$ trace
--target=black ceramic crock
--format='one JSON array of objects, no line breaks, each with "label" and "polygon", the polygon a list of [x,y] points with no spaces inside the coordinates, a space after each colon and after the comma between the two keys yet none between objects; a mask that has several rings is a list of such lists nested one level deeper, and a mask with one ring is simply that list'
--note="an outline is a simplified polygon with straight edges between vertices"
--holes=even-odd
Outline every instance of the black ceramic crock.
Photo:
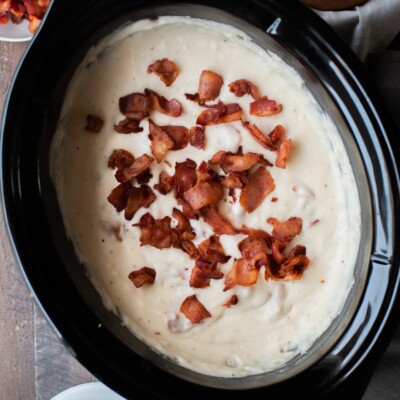
[{"label": "black ceramic crock", "polygon": [[[209,396],[228,396],[232,399],[299,398],[335,398],[350,390],[353,398],[362,394],[378,361],[389,342],[398,323],[397,311],[400,306],[399,279],[399,243],[395,242],[399,234],[399,178],[394,151],[400,148],[394,127],[362,64],[323,21],[296,1],[264,0],[233,1],[211,0],[182,1],[128,0],[54,0],[40,29],[22,59],[9,91],[2,121],[1,152],[1,180],[4,217],[14,251],[22,272],[38,303],[65,344],[82,364],[100,380],[128,399],[203,399]],[[302,372],[272,385],[241,389],[209,387],[180,377],[153,364],[151,352],[138,344],[136,352],[124,345],[128,334],[107,311],[98,308],[99,299],[77,264],[71,245],[66,240],[49,174],[48,161],[49,148],[67,85],[75,69],[90,46],[122,24],[141,17],[162,15],[166,9],[178,15],[186,15],[203,6],[211,7],[205,15],[213,20],[213,13],[249,23],[261,35],[267,35],[306,71],[330,99],[353,138],[368,183],[371,206],[372,248],[368,255],[368,272],[356,310],[341,335],[323,356]]]}]

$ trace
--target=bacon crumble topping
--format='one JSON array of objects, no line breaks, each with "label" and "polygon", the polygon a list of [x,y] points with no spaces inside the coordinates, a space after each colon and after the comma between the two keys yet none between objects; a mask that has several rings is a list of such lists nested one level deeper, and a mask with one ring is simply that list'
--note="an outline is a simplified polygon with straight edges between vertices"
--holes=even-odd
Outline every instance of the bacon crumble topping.
[{"label": "bacon crumble topping", "polygon": [[99,117],[94,115],[88,114],[86,118],[87,120],[87,124],[85,128],[87,130],[91,132],[97,133],[101,130],[102,126],[103,128],[104,120]]},{"label": "bacon crumble topping", "polygon": [[[206,104],[218,98],[224,82],[220,74],[205,69],[201,74],[197,94],[185,94],[186,98],[196,102],[205,109],[198,115],[195,126],[189,128],[179,125],[158,125],[149,117],[152,110],[174,118],[179,117],[183,111],[181,103],[175,99],[170,100],[149,89],[144,89],[144,93],[132,93],[119,98],[119,110],[126,118],[113,127],[118,133],[137,133],[143,131],[140,122],[147,117],[151,152],[154,158],[145,154],[136,158],[126,149],[115,149],[109,157],[108,167],[116,170],[115,177],[119,184],[112,190],[107,199],[118,212],[124,211],[125,219],[131,220],[141,207],[148,209],[157,197],[148,184],[152,176],[151,164],[156,160],[158,166],[163,161],[173,168],[164,158],[168,152],[184,149],[188,144],[200,150],[205,150],[205,126],[241,121],[242,125],[263,148],[276,153],[275,166],[260,153],[251,152],[243,153],[241,146],[236,153],[221,150],[214,154],[209,161],[202,161],[198,167],[196,162],[188,158],[182,162],[176,162],[173,176],[162,169],[153,188],[162,195],[172,192],[181,209],[174,207],[171,216],[156,219],[147,211],[133,226],[140,229],[140,246],[154,246],[159,249],[178,248],[185,252],[194,263],[188,283],[190,287],[198,289],[209,287],[212,280],[224,279],[223,292],[237,286],[251,286],[256,283],[263,267],[265,280],[299,280],[310,263],[305,246],[297,245],[289,250],[289,243],[302,231],[302,219],[296,216],[282,222],[271,216],[266,222],[272,226],[272,232],[245,227],[238,229],[218,209],[227,192],[235,203],[237,193],[242,209],[251,214],[275,188],[275,182],[268,168],[286,168],[292,149],[292,140],[287,138],[283,125],[277,125],[266,135],[254,124],[242,119],[243,110],[238,103],[225,104],[220,100],[214,104]],[[229,84],[229,91],[238,97],[249,95],[255,100],[250,103],[250,115],[265,116],[281,113],[282,105],[260,94],[256,85],[245,79],[239,79]],[[180,71],[174,62],[164,57],[148,66],[148,73],[155,73],[167,87],[173,83]],[[187,296],[179,310],[193,323],[198,323],[212,315],[195,296]],[[242,234],[247,236],[237,245],[242,258],[234,259],[227,274],[218,269],[218,265],[227,263],[232,256],[226,254],[220,240],[220,235],[233,235]],[[156,274],[155,269],[144,267],[129,274],[129,279],[138,287],[155,282]],[[214,234],[196,246],[196,232],[189,221],[200,218],[212,227]],[[96,133],[101,129],[104,121],[89,114],[86,128]],[[238,303],[238,295],[233,295],[222,305],[228,308]],[[141,186],[133,186],[134,179]]]},{"label": "bacon crumble topping", "polygon": [[198,300],[196,295],[191,295],[186,298],[181,305],[180,310],[192,323],[198,323],[207,318],[211,317],[211,315],[201,302]]},{"label": "bacon crumble topping", "polygon": [[128,277],[132,282],[135,286],[136,288],[140,288],[142,286],[146,284],[153,284],[156,276],[156,272],[154,269],[147,267],[142,267],[141,269],[134,271],[131,272],[128,276]]},{"label": "bacon crumble topping", "polygon": [[173,83],[179,74],[180,71],[177,65],[172,61],[166,58],[162,58],[164,59],[157,60],[149,66],[147,72],[150,73],[154,73],[161,79],[164,84],[168,87]]}]

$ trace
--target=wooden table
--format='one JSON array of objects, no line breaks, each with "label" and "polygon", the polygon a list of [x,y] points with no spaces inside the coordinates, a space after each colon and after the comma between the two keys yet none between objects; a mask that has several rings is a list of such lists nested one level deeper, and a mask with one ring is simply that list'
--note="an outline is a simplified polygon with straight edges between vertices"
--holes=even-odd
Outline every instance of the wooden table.
[{"label": "wooden table", "polygon": [[[7,235],[0,216],[0,358],[0,400],[47,400],[64,389],[80,383],[95,381],[94,377],[73,358],[60,342],[41,314],[23,280],[11,251]],[[368,400],[384,399],[391,400],[400,399],[400,331],[380,364],[371,382],[363,399]],[[374,76],[387,76],[386,66],[395,63],[398,67],[391,70],[394,75],[380,85],[383,90],[387,83],[387,95],[392,101],[390,105],[400,127],[400,92],[391,83],[395,81],[400,84],[400,51],[378,56],[371,64],[371,70]],[[26,47],[26,43],[12,43],[0,42],[0,113],[2,112],[7,90],[13,74]],[[385,62],[378,62],[382,56]],[[393,98],[397,99],[397,103],[393,103]]]}]

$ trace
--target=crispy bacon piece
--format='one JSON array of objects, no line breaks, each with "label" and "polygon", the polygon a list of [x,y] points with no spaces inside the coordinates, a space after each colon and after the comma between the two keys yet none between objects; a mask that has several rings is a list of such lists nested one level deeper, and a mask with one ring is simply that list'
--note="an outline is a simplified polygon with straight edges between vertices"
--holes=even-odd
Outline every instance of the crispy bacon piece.
[{"label": "crispy bacon piece", "polygon": [[297,245],[291,249],[288,255],[288,258],[297,257],[295,256],[302,255],[306,255],[306,247],[302,245]]},{"label": "crispy bacon piece", "polygon": [[210,279],[222,279],[224,275],[222,271],[217,270],[217,263],[203,258],[200,256],[196,258],[195,266],[193,267],[189,283],[190,286],[196,288],[204,288],[210,286]]},{"label": "crispy bacon piece", "polygon": [[197,126],[190,128],[189,134],[190,140],[190,144],[195,147],[201,150],[204,150],[205,146],[205,136],[204,127],[202,126]]},{"label": "crispy bacon piece", "polygon": [[238,296],[236,295],[232,295],[228,300],[227,302],[222,305],[228,308],[230,308],[232,306],[237,304],[238,302]]},{"label": "crispy bacon piece", "polygon": [[138,133],[143,131],[143,128],[139,126],[140,121],[134,120],[128,118],[124,118],[126,119],[119,121],[118,125],[114,125],[114,130],[119,133],[122,134]]},{"label": "crispy bacon piece", "polygon": [[86,118],[87,122],[85,129],[91,132],[98,133],[101,129],[103,127],[104,121],[103,119],[97,116],[90,114],[88,114]]},{"label": "crispy bacon piece", "polygon": [[149,99],[151,108],[159,112],[168,116],[175,117],[179,117],[182,113],[183,109],[181,104],[178,100],[174,99],[168,100],[164,97],[153,91],[149,89],[145,89],[145,92]]},{"label": "crispy bacon piece", "polygon": [[132,187],[129,193],[125,210],[125,217],[127,220],[131,220],[135,214],[137,210],[142,207],[147,208],[156,200],[156,196],[150,187],[146,185],[142,185],[139,187]]},{"label": "crispy bacon piece", "polygon": [[168,135],[172,140],[174,144],[172,150],[179,150],[184,148],[188,145],[190,136],[189,129],[183,126],[176,126],[166,125],[168,126],[164,126],[160,127],[163,131],[167,133]]},{"label": "crispy bacon piece", "polygon": [[107,199],[116,209],[117,213],[125,209],[129,196],[130,193],[132,189],[132,185],[128,182],[119,185],[113,189]]},{"label": "crispy bacon piece", "polygon": [[161,79],[164,84],[168,87],[173,83],[179,74],[180,71],[177,65],[172,61],[166,58],[162,58],[164,59],[157,60],[149,66],[147,72],[150,73],[154,73]]},{"label": "crispy bacon piece", "polygon": [[229,189],[243,189],[246,185],[248,181],[247,175],[241,172],[231,172],[221,180],[221,184]]},{"label": "crispy bacon piece", "polygon": [[240,258],[235,261],[229,273],[226,277],[225,281],[225,285],[223,291],[227,291],[237,285],[244,286],[251,286],[257,282],[259,272],[259,268],[256,267],[250,264],[246,259]]},{"label": "crispy bacon piece", "polygon": [[188,254],[191,259],[196,259],[199,255],[200,254],[197,248],[192,241],[188,240],[181,240],[180,242],[180,246],[182,250]]},{"label": "crispy bacon piece", "polygon": [[271,166],[270,162],[265,159],[261,154],[249,152],[242,155],[238,155],[226,153],[220,163],[221,167],[225,173],[236,172],[243,172],[247,171],[257,164],[263,164],[261,165]]},{"label": "crispy bacon piece", "polygon": [[265,280],[296,280],[300,279],[303,275],[304,271],[309,267],[310,261],[307,256],[303,255],[296,255],[298,256],[288,257],[283,263],[279,264],[271,260],[270,264],[265,268]]},{"label": "crispy bacon piece", "polygon": [[199,218],[199,217],[196,213],[190,206],[186,201],[180,198],[177,198],[177,201],[180,206],[181,204],[182,210],[182,211],[186,217],[187,216],[189,219],[193,219],[198,220]]},{"label": "crispy bacon piece", "polygon": [[120,111],[126,118],[130,120],[134,120],[139,122],[148,116],[149,116],[150,106],[150,101],[147,95],[142,93],[132,93],[119,98],[119,107]]},{"label": "crispy bacon piece", "polygon": [[229,84],[229,88],[231,92],[235,94],[237,97],[241,97],[247,94],[251,95],[255,100],[259,99],[261,97],[258,90],[257,86],[250,81],[245,79],[239,79]]},{"label": "crispy bacon piece", "polygon": [[142,267],[141,269],[134,271],[131,272],[128,276],[128,278],[132,281],[136,288],[139,288],[145,284],[153,284],[156,276],[156,272],[154,269],[147,267]]},{"label": "crispy bacon piece", "polygon": [[181,313],[185,315],[192,323],[198,323],[207,318],[211,317],[211,315],[201,302],[197,299],[196,295],[191,295],[186,298],[181,305],[180,309]]},{"label": "crispy bacon piece", "polygon": [[287,221],[281,222],[274,218],[271,217],[267,219],[268,223],[273,225],[272,234],[273,238],[281,242],[287,242],[292,240],[296,235],[300,234],[302,227],[302,219],[299,217],[290,217]]},{"label": "crispy bacon piece", "polygon": [[184,192],[183,196],[185,200],[193,210],[198,210],[206,206],[211,205],[216,205],[223,197],[224,193],[222,185],[216,182],[199,182],[190,189]]},{"label": "crispy bacon piece", "polygon": [[241,253],[243,258],[247,261],[250,266],[260,267],[267,264],[268,260],[267,254],[268,250],[267,244],[263,238],[259,236],[249,236],[242,241],[237,245]]},{"label": "crispy bacon piece", "polygon": [[197,164],[190,159],[186,159],[186,161],[181,163],[176,163],[175,170],[175,177],[174,181],[175,197],[183,199],[183,196],[186,191],[190,189],[196,184],[197,178],[197,171],[196,173]]},{"label": "crispy bacon piece", "polygon": [[174,176],[170,176],[167,172],[163,171],[160,174],[159,179],[159,183],[154,185],[154,188],[162,194],[165,195],[171,191],[174,185],[174,181],[175,177]]},{"label": "crispy bacon piece", "polygon": [[8,23],[10,20],[9,13],[0,13],[0,25],[4,25]]},{"label": "crispy bacon piece", "polygon": [[224,158],[227,152],[223,151],[225,150],[220,150],[212,156],[212,158],[207,162],[212,165],[216,164],[220,164]]},{"label": "crispy bacon piece", "polygon": [[238,232],[227,219],[220,214],[217,207],[210,205],[200,209],[200,213],[203,218],[205,222],[211,226],[216,234],[223,235],[221,234],[234,235],[238,233]]},{"label": "crispy bacon piece", "polygon": [[261,116],[263,117],[272,115],[277,114],[281,112],[283,108],[282,104],[277,104],[275,100],[269,100],[268,97],[264,96],[250,103],[250,114],[256,116]]},{"label": "crispy bacon piece", "polygon": [[176,208],[174,208],[172,212],[172,216],[174,217],[177,222],[177,224],[175,228],[177,232],[181,239],[188,240],[194,239],[195,235],[196,236],[190,223],[189,219],[185,216],[183,212]]},{"label": "crispy bacon piece", "polygon": [[133,163],[129,166],[117,170],[115,176],[118,182],[122,183],[126,182],[139,175],[143,173],[147,170],[154,160],[154,158],[147,155],[148,154],[143,154],[143,155],[135,159]]},{"label": "crispy bacon piece", "polygon": [[149,138],[151,141],[151,145],[150,145],[152,153],[159,164],[161,162],[167,152],[174,147],[174,142],[170,137],[162,128],[157,125],[149,118]]},{"label": "crispy bacon piece", "polygon": [[150,170],[150,168],[147,168],[147,169],[138,175],[136,176],[136,180],[139,185],[145,184],[149,183],[149,182],[153,176]]},{"label": "crispy bacon piece", "polygon": [[284,139],[280,144],[278,150],[277,157],[275,163],[276,167],[282,168],[286,168],[286,165],[291,152],[292,147],[292,143],[291,139]]},{"label": "crispy bacon piece", "polygon": [[141,246],[148,245],[161,249],[175,247],[179,247],[179,238],[177,232],[170,227],[171,219],[168,215],[160,219],[155,219],[149,213],[145,213],[141,218],[139,222],[132,225],[141,229],[141,236],[140,238]]},{"label": "crispy bacon piece", "polygon": [[259,168],[250,174],[248,182],[246,186],[242,191],[240,197],[240,203],[245,210],[250,213],[254,211],[261,203],[267,195],[271,193],[275,189],[275,184],[273,179],[268,170],[265,167],[261,166]]},{"label": "crispy bacon piece", "polygon": [[123,149],[117,149],[113,151],[113,153],[109,156],[108,163],[108,167],[112,169],[122,169],[131,166],[135,160],[134,156],[128,151]]},{"label": "crispy bacon piece", "polygon": [[220,103],[203,111],[197,118],[196,124],[204,126],[211,125],[233,122],[241,119],[242,113],[242,109],[239,104],[235,103],[226,104]]},{"label": "crispy bacon piece", "polygon": [[284,242],[281,242],[273,238],[271,244],[271,248],[272,256],[277,263],[280,264],[285,261],[286,257],[283,253],[288,243],[288,241]]},{"label": "crispy bacon piece", "polygon": [[286,133],[284,127],[280,125],[275,126],[273,130],[267,135],[266,135],[254,124],[251,125],[248,121],[242,121],[242,125],[246,128],[253,138],[265,148],[272,151],[276,151],[284,138]]},{"label": "crispy bacon piece", "polygon": [[198,245],[198,249],[202,257],[207,260],[213,263],[226,263],[231,257],[226,255],[223,248],[217,235],[212,235],[207,239],[202,242]]},{"label": "crispy bacon piece", "polygon": [[0,14],[6,13],[6,12],[10,11],[11,7],[11,0],[4,0],[0,2]]},{"label": "crispy bacon piece", "polygon": [[223,84],[223,78],[218,74],[212,71],[207,70],[203,70],[199,79],[198,94],[200,102],[204,102],[216,99],[218,97],[221,88]]}]

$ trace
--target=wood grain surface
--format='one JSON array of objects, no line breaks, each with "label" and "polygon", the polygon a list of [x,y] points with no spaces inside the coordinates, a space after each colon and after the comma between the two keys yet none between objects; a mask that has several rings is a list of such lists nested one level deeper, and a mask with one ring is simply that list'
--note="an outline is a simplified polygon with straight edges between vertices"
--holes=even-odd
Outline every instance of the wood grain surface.
[{"label": "wood grain surface", "polygon": [[[85,368],[80,365],[66,349],[42,315],[24,281],[11,249],[7,233],[4,226],[2,213],[0,219],[0,358],[0,400],[48,400],[63,390],[78,384],[96,380]],[[27,47],[27,43],[9,43],[0,41],[0,111],[2,115],[5,100],[10,83],[23,53]]]}]

